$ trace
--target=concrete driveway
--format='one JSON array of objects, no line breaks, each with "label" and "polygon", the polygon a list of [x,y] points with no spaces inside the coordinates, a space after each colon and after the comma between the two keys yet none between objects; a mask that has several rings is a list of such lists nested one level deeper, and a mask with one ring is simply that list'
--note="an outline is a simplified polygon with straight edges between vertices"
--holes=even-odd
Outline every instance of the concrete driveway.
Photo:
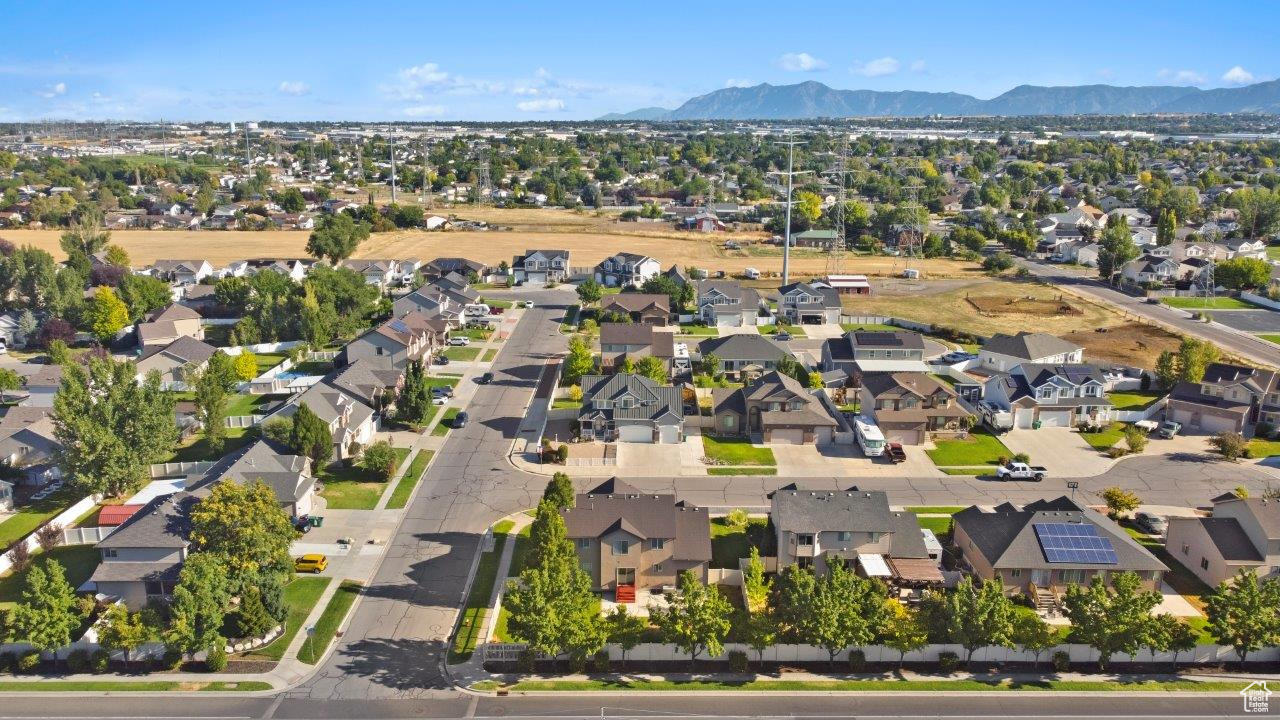
[{"label": "concrete driveway", "polygon": [[672,475],[691,474],[705,474],[704,470],[705,466],[701,461],[704,451],[701,436],[697,434],[689,434],[682,444],[653,444],[621,442],[617,443],[617,463],[616,470],[618,475],[649,475],[655,472],[666,472]]},{"label": "concrete driveway", "polygon": [[868,458],[863,455],[857,445],[832,445],[819,446],[811,445],[772,445],[780,477],[828,477],[833,475],[852,478],[865,477],[876,477],[937,476],[941,475],[925,453],[922,447],[906,447],[907,461],[895,465],[885,457]]},{"label": "concrete driveway", "polygon": [[1038,430],[1012,430],[999,437],[1013,454],[1024,453],[1030,456],[1032,464],[1046,467],[1051,477],[1090,477],[1102,474],[1112,467],[1115,461],[1107,457],[1088,444],[1078,432],[1069,428],[1042,428]]},{"label": "concrete driveway", "polygon": [[803,325],[802,328],[806,336],[810,338],[821,340],[838,338],[843,335],[844,331],[840,325],[836,324],[823,324],[821,325]]}]

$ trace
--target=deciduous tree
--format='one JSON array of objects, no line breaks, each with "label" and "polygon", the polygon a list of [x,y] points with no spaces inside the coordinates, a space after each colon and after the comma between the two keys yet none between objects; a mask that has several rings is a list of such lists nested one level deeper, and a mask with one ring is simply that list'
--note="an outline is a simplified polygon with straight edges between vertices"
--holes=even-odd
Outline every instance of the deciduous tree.
[{"label": "deciduous tree", "polygon": [[211,553],[195,553],[186,558],[170,603],[170,622],[162,637],[168,647],[192,657],[199,652],[219,646],[224,642],[221,631],[230,594],[229,580],[221,558]]},{"label": "deciduous tree", "polygon": [[1065,613],[1073,624],[1073,638],[1097,650],[1099,654],[1099,668],[1104,671],[1113,654],[1118,652],[1133,655],[1142,647],[1143,632],[1153,609],[1162,601],[1159,592],[1142,590],[1140,578],[1133,572],[1110,573],[1110,586],[1097,574],[1087,586],[1068,585],[1063,604]]},{"label": "deciduous tree", "polygon": [[966,663],[971,662],[973,655],[979,648],[993,646],[1008,647],[1011,643],[1014,611],[1010,600],[1005,596],[1000,581],[986,580],[976,585],[971,578],[965,577],[958,582],[954,591],[945,595],[943,602],[949,639],[963,647],[966,652]]},{"label": "deciduous tree", "polygon": [[99,286],[85,306],[85,324],[93,335],[104,344],[112,340],[119,331],[130,323],[129,309],[112,288]]},{"label": "deciduous tree", "polygon": [[723,650],[723,644],[730,628],[731,605],[719,592],[716,587],[704,584],[688,569],[679,574],[676,591],[667,593],[667,607],[659,609],[651,616],[666,640],[690,655],[691,662],[704,652],[713,657],[719,656]]},{"label": "deciduous tree", "polygon": [[139,646],[156,638],[156,629],[144,620],[142,612],[130,612],[124,604],[115,604],[105,613],[102,625],[99,631],[99,641],[102,647],[110,651],[118,650],[123,652],[126,665],[131,664],[131,655]]},{"label": "deciduous tree", "polygon": [[356,221],[349,212],[340,212],[322,216],[308,239],[306,250],[312,256],[318,258],[328,258],[334,265],[351,256],[363,240],[367,239],[371,229],[368,224]]},{"label": "deciduous tree", "polygon": [[560,509],[572,508],[575,504],[575,492],[573,484],[569,476],[562,472],[555,472],[546,486],[542,497],[543,501],[550,502],[555,508]]},{"label": "deciduous tree", "polygon": [[1255,573],[1242,569],[1234,578],[1220,583],[1215,592],[1208,597],[1206,604],[1209,631],[1220,644],[1232,646],[1243,665],[1249,653],[1280,642],[1280,584],[1273,580],[1261,580]]},{"label": "deciduous tree", "polygon": [[264,575],[288,575],[292,566],[289,549],[295,533],[289,518],[270,487],[257,479],[246,485],[229,481],[215,484],[209,494],[200,499],[190,511],[190,538],[194,551],[217,557],[226,571],[231,591],[238,595],[254,584],[250,581]]},{"label": "deciduous tree", "polygon": [[13,608],[10,619],[10,633],[14,638],[27,643],[38,652],[55,651],[70,644],[73,632],[78,628],[83,616],[79,609],[74,590],[66,579],[63,566],[56,560],[50,560],[42,566],[34,565],[28,569],[20,602]]}]

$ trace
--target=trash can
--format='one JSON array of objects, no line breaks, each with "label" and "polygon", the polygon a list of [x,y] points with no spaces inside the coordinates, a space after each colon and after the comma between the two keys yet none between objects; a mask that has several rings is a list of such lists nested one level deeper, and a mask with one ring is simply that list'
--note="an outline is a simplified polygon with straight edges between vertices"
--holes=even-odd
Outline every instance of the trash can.
[{"label": "trash can", "polygon": [[324,518],[321,516],[309,516],[309,522],[310,526],[317,528],[322,526]]},{"label": "trash can", "polygon": [[1041,428],[1043,423],[1039,420],[1035,420],[1032,424],[1032,429],[1037,430]]}]

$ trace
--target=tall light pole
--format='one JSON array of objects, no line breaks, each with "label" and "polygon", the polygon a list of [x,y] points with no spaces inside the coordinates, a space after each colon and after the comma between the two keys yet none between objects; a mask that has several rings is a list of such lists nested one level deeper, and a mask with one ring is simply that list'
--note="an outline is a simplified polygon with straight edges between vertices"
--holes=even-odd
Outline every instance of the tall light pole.
[{"label": "tall light pole", "polygon": [[391,176],[391,202],[395,203],[397,199],[396,170],[395,143],[395,130],[393,126],[390,135],[390,154]]},{"label": "tall light pole", "polygon": [[784,286],[789,284],[789,252],[791,244],[791,224],[792,198],[794,176],[808,171],[793,171],[794,149],[795,145],[807,143],[803,141],[791,140],[793,130],[787,129],[787,140],[774,143],[788,146],[788,164],[786,173],[777,173],[787,175],[787,193],[785,206],[785,219],[782,282]]}]

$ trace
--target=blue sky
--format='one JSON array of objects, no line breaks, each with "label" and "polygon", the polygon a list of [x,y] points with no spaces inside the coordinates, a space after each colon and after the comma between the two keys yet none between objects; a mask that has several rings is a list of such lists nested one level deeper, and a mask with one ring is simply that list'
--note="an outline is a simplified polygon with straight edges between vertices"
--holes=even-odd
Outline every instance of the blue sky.
[{"label": "blue sky", "polygon": [[1045,5],[1023,2],[946,2],[714,3],[693,1],[634,3],[412,3],[291,3],[227,1],[193,6],[106,2],[6,2],[1,6],[7,32],[0,46],[0,121],[50,118],[208,120],[509,120],[580,119],[652,105],[674,107],[690,97],[730,85],[783,84],[812,80],[851,89],[957,91],[988,99],[1019,84],[1062,85],[1088,84],[1233,86],[1280,76],[1280,56],[1260,29],[1280,26],[1280,2],[1085,2]]}]

